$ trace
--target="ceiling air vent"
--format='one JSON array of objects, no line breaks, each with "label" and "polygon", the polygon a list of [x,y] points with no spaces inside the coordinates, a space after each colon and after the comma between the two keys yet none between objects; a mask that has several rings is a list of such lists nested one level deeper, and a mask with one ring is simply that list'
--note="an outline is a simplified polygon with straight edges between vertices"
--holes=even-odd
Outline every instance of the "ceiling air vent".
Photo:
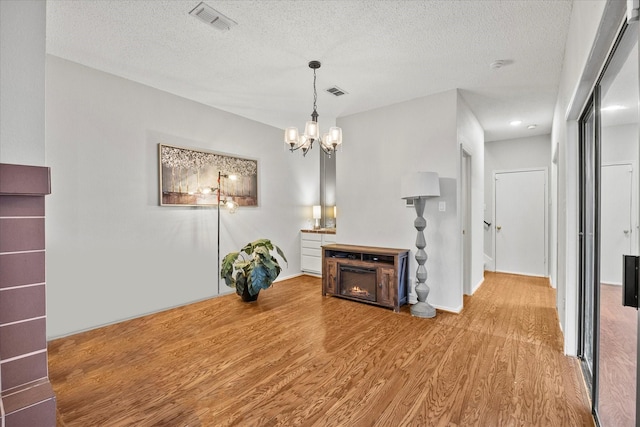
[{"label": "ceiling air vent", "polygon": [[226,31],[237,24],[236,22],[222,14],[203,2],[200,2],[190,13],[190,15],[194,16],[211,26],[219,30]]},{"label": "ceiling air vent", "polygon": [[349,93],[346,91],[336,86],[334,86],[327,89],[325,90],[329,93],[334,95],[335,96],[339,96],[344,95]]}]

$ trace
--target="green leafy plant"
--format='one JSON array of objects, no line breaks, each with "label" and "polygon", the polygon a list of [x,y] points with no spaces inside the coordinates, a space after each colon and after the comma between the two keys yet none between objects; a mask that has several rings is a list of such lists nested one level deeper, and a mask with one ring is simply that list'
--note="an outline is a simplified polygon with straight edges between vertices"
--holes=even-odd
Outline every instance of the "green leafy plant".
[{"label": "green leafy plant", "polygon": [[235,287],[237,295],[243,296],[246,287],[250,297],[257,297],[260,290],[269,288],[281,272],[281,266],[272,251],[275,251],[286,263],[288,262],[284,254],[280,248],[267,239],[259,239],[255,241],[247,244],[238,252],[232,252],[227,254],[222,261],[221,272],[219,273],[229,287]]}]

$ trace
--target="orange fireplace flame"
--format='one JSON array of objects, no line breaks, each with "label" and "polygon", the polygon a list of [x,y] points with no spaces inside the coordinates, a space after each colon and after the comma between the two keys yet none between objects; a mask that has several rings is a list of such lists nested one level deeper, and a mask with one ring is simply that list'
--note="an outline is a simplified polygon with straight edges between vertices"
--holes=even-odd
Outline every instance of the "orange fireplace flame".
[{"label": "orange fireplace flame", "polygon": [[358,287],[360,286],[355,286],[350,289],[350,294],[356,296],[367,297],[371,294],[368,291],[368,290]]}]

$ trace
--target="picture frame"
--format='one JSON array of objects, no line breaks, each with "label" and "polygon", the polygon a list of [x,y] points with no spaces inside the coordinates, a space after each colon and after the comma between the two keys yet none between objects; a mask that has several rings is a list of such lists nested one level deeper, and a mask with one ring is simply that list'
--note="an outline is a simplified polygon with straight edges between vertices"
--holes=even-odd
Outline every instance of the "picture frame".
[{"label": "picture frame", "polygon": [[258,206],[258,163],[256,159],[245,158],[218,152],[200,149],[174,146],[160,143],[158,147],[159,191],[159,206],[218,206],[218,192],[221,204],[232,200],[237,206],[244,207],[248,206],[253,207]]}]

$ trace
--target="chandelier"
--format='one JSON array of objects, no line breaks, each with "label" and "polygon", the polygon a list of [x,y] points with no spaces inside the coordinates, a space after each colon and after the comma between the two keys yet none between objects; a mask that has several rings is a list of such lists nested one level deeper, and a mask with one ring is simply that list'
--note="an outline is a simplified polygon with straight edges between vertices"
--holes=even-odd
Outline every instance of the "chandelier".
[{"label": "chandelier", "polygon": [[331,127],[328,133],[323,134],[321,139],[317,120],[318,116],[316,102],[317,102],[316,79],[316,70],[320,68],[321,64],[319,61],[310,61],[308,65],[313,71],[313,89],[314,93],[313,106],[313,111],[311,115],[312,120],[307,122],[305,126],[304,134],[300,135],[296,127],[289,127],[285,129],[284,141],[291,152],[302,148],[303,156],[313,147],[314,141],[318,140],[321,148],[325,154],[331,156],[332,153],[337,151],[338,147],[342,144],[342,130],[338,127]]}]

